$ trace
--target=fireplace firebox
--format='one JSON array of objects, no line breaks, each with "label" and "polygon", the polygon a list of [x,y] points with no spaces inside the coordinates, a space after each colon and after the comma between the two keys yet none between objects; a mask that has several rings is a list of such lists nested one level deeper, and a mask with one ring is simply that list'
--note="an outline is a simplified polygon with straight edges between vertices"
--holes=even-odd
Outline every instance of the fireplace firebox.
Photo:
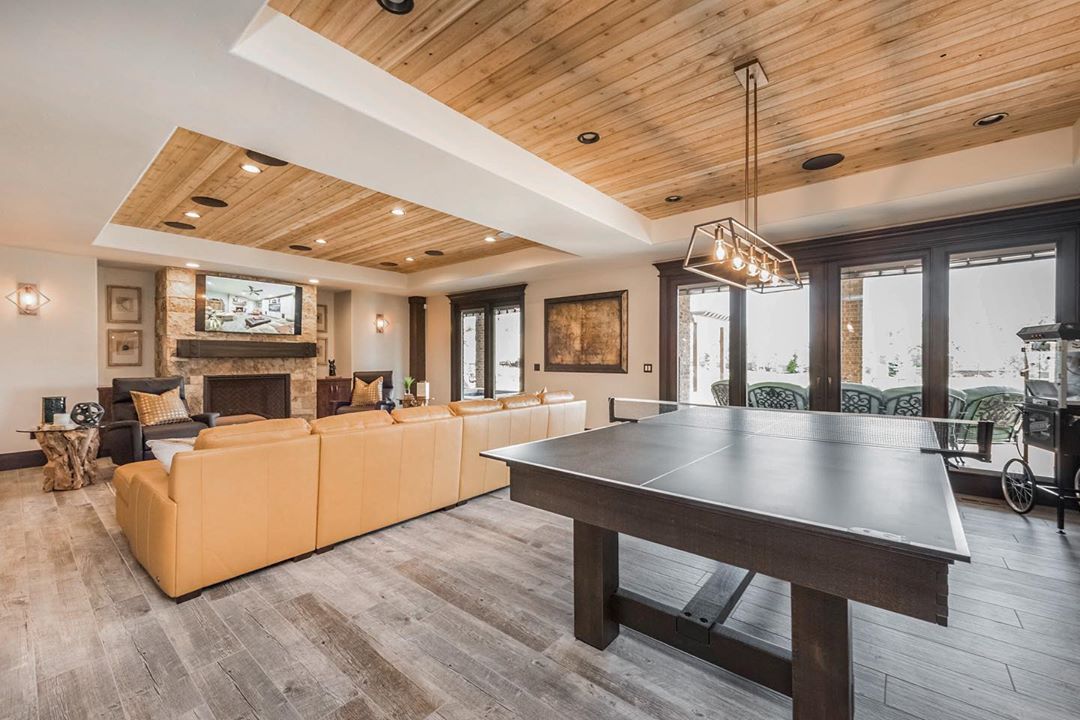
[{"label": "fireplace firebox", "polygon": [[288,418],[291,414],[291,399],[290,374],[260,374],[203,376],[203,404],[204,412],[216,412],[223,416],[247,414],[257,414],[267,418]]}]

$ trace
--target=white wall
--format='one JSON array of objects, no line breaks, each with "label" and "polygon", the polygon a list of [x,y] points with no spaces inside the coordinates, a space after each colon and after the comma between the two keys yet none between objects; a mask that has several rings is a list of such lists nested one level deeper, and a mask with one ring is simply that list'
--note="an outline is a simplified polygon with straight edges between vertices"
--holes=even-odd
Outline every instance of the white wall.
[{"label": "white wall", "polygon": [[13,292],[18,282],[34,282],[52,300],[34,316],[19,315],[15,306],[5,300],[0,301],[0,334],[5,345],[0,360],[0,453],[38,449],[37,444],[27,436],[15,433],[16,429],[32,427],[40,421],[41,397],[47,395],[67,395],[69,408],[79,401],[95,401],[98,375],[97,265],[95,259],[0,246],[0,297]]},{"label": "white wall", "polygon": [[[658,398],[659,284],[657,271],[651,264],[611,269],[601,263],[592,271],[527,282],[525,294],[525,390],[535,391],[545,387],[551,390],[571,390],[576,397],[588,400],[587,427],[595,427],[607,423],[607,398],[612,396]],[[543,371],[544,339],[544,299],[547,298],[628,289],[628,373],[572,373]],[[428,297],[426,362],[429,382],[437,402],[447,402],[450,397],[450,305],[446,296]],[[645,373],[642,366],[647,363],[653,364],[653,373]],[[532,369],[539,362],[541,370]]]},{"label": "white wall", "polygon": [[[99,265],[97,273],[98,301],[97,306],[98,382],[100,386],[109,386],[115,377],[150,377],[155,375],[155,271],[118,268]],[[143,361],[142,366],[111,368],[107,366],[107,342],[106,333],[109,328],[122,329],[142,329]],[[107,322],[107,289],[108,285],[138,287],[142,290],[142,318],[140,324],[111,324]]]},{"label": "white wall", "polygon": [[[349,292],[350,334],[350,367],[339,363],[338,374],[349,375],[354,371],[369,370],[392,370],[395,399],[404,392],[403,379],[407,371],[408,359],[409,315],[407,297],[397,296],[353,289]],[[377,333],[375,327],[375,314],[382,314],[390,323],[384,333]]]}]

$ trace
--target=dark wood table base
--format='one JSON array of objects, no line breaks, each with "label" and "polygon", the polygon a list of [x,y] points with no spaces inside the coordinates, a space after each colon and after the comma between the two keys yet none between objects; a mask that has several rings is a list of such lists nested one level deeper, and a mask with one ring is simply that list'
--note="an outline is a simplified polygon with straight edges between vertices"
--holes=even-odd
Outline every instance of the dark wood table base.
[{"label": "dark wood table base", "polygon": [[672,607],[619,587],[619,533],[574,520],[574,636],[597,649],[605,649],[618,635],[622,625],[793,698],[794,720],[835,720],[854,717],[850,613],[847,599],[792,584],[792,651],[777,646],[723,625],[755,573],[726,565],[717,570],[683,609]]}]

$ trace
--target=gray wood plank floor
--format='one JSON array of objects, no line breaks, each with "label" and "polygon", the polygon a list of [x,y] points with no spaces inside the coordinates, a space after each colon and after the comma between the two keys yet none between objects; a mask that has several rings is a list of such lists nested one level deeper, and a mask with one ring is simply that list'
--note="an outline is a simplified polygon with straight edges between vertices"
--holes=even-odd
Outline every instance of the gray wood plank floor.
[{"label": "gray wood plank floor", "polygon": [[[39,469],[0,473],[0,718],[308,718],[421,720],[599,718],[636,720],[705,718],[764,719],[790,717],[790,701],[626,630],[603,654],[573,640],[569,521],[510,502],[504,491],[342,544],[329,553],[277,566],[211,589],[181,606],[165,598],[134,561],[114,519],[112,486],[106,481],[73,493],[41,493]],[[1078,718],[1080,713],[1080,525],[1070,514],[1071,536],[1058,536],[1047,511],[1020,518],[997,504],[962,499],[961,509],[975,561],[951,574],[951,627],[942,628],[863,606],[853,608],[858,717],[891,720]],[[674,604],[687,600],[708,575],[712,562],[624,537],[622,555],[624,584]],[[789,644],[789,588],[780,581],[758,576],[730,619],[739,628],[779,644]]]}]

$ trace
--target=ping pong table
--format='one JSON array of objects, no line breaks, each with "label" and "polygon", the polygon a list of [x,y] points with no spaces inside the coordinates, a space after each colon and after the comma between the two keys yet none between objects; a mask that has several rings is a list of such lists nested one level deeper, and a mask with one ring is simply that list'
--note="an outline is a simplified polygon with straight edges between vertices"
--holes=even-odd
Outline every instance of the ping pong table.
[{"label": "ping pong table", "polygon": [[[577,434],[487,451],[481,454],[510,466],[510,499],[573,519],[574,630],[576,638],[602,650],[615,639],[624,625],[793,698],[795,720],[853,718],[852,659],[849,599],[945,626],[948,618],[948,569],[953,562],[971,559],[947,475],[946,459],[960,454],[948,438],[959,422],[848,414],[698,406],[666,402],[611,399],[611,419],[620,423]],[[723,563],[682,609],[619,587],[618,534],[623,533]],[[723,624],[756,572],[791,583],[792,649],[766,642]],[[988,453],[990,429],[979,425],[980,453]]]}]

